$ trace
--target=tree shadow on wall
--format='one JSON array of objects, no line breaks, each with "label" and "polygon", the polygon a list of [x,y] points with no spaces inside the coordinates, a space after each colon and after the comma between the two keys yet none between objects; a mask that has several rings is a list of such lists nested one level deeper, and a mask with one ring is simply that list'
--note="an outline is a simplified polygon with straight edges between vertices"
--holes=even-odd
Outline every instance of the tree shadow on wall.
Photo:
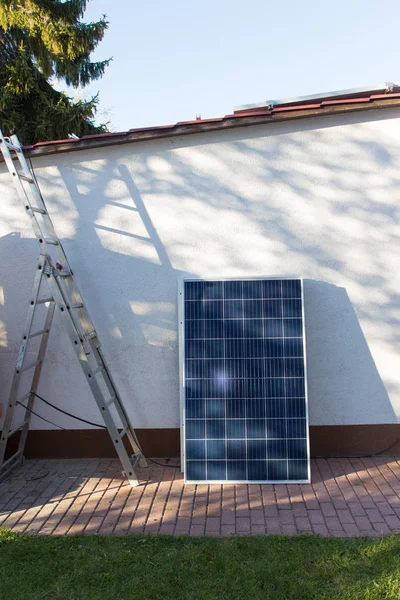
[{"label": "tree shadow on wall", "polygon": [[[363,118],[362,129],[340,128],[340,143],[337,148],[330,132],[336,123],[310,120],[288,124],[283,131],[281,125],[227,131],[222,138],[212,134],[142,144],[138,153],[135,145],[95,149],[88,155],[58,155],[53,162],[62,178],[54,178],[51,185],[58,189],[56,202],[45,193],[58,232],[62,232],[66,221],[72,221],[76,229],[63,233],[63,242],[104,347],[104,351],[123,394],[124,401],[131,409],[133,421],[143,427],[158,426],[177,427],[179,411],[177,365],[177,279],[182,275],[228,274],[241,277],[289,274],[338,282],[364,296],[357,301],[357,314],[365,328],[383,325],[373,341],[389,350],[395,346],[397,324],[393,309],[398,305],[398,292],[386,266],[396,243],[394,228],[398,220],[396,203],[387,201],[400,187],[396,166],[397,146],[379,142],[367,126],[379,118],[370,113]],[[321,362],[319,351],[310,359],[310,383],[313,420],[331,419],[341,414],[345,423],[359,411],[354,398],[366,395],[361,417],[366,423],[393,419],[393,411],[371,356],[352,307],[333,286],[329,293],[313,288],[325,308],[315,312],[319,326],[312,330],[310,343],[332,355],[332,361]],[[328,299],[331,295],[344,310],[339,322],[348,324],[354,338],[348,339],[343,323],[341,335],[329,330],[323,339],[320,333],[336,314]],[[357,251],[369,257],[364,270],[359,269]],[[359,115],[346,115],[348,125],[360,123]],[[396,393],[399,386],[389,379],[390,393]],[[313,328],[314,315],[308,312],[308,327]],[[340,406],[329,407],[330,394]],[[329,227],[321,227],[321,214]],[[70,195],[61,195],[66,186]]]},{"label": "tree shadow on wall", "polygon": [[[356,313],[345,288],[316,280],[304,279],[304,290],[309,408],[311,424],[326,425],[326,409],[333,404],[333,412],[336,416],[336,421],[331,425],[362,424],[394,423],[396,417],[385,386],[376,366]],[[370,440],[375,452],[380,453],[396,441],[398,435],[392,439]],[[330,447],[336,448],[332,455],[341,455],[341,440],[329,440]],[[356,439],[353,447],[357,447]]]},{"label": "tree shadow on wall", "polygon": [[[63,179],[79,215],[73,240],[65,239],[63,243],[102,343],[102,348],[122,398],[135,426],[145,428],[154,427],[155,420],[158,427],[175,427],[179,420],[179,390],[177,378],[178,358],[177,338],[178,334],[177,312],[178,278],[191,274],[173,268],[165,248],[126,166],[109,163],[105,169],[95,173],[96,179],[94,188],[87,194],[80,192],[78,183],[68,176]],[[110,198],[106,191],[110,182],[110,171],[112,182],[121,190]],[[75,169],[87,175],[86,166],[74,165]],[[84,261],[78,258],[83,252],[86,256]]]}]

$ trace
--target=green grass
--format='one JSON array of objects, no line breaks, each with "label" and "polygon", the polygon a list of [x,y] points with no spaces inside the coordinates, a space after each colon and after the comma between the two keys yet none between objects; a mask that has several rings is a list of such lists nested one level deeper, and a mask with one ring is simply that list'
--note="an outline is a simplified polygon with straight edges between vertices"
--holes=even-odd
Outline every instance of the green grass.
[{"label": "green grass", "polygon": [[0,528],[0,600],[77,600],[171,599],[200,600],[206,599],[269,600],[303,599],[308,600],[351,600],[400,599],[400,536],[393,535],[378,539],[325,539],[312,536],[286,537],[181,538],[141,536],[121,537],[74,536],[69,538],[19,535]]}]

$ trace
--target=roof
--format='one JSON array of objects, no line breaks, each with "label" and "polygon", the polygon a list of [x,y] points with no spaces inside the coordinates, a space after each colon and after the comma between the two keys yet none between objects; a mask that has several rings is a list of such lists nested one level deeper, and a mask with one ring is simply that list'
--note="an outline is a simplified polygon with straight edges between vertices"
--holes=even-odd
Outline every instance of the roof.
[{"label": "roof", "polygon": [[164,138],[179,137],[185,135],[203,133],[240,127],[246,127],[288,120],[324,116],[330,114],[346,113],[364,110],[400,107],[400,86],[393,84],[383,84],[372,88],[360,88],[297,98],[271,101],[236,108],[232,114],[228,114],[223,117],[210,119],[197,119],[190,121],[184,121],[169,125],[132,129],[127,131],[88,135],[77,138],[40,142],[26,147],[30,156],[35,156],[82,150],[92,148]]}]

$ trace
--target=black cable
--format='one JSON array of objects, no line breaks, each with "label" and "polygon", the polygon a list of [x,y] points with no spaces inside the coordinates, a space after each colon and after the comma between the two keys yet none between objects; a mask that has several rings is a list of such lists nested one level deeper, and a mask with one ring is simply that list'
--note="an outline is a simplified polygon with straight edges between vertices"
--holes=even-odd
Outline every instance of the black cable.
[{"label": "black cable", "polygon": [[[170,465],[165,463],[161,463],[155,460],[143,455],[145,459],[153,463],[163,467],[173,468],[177,468],[177,465]],[[167,460],[169,460],[168,458]]]},{"label": "black cable", "polygon": [[63,430],[67,430],[66,429],[59,425],[41,416],[40,415],[29,408],[22,403],[18,401],[16,401],[16,404],[18,404],[28,411],[29,412],[46,422],[54,426]]},{"label": "black cable", "polygon": [[[106,426],[94,423],[76,416],[54,405],[43,398],[39,395],[32,391],[30,393],[54,409],[64,414],[84,423],[103,429],[107,429]],[[143,454],[144,458],[158,465],[163,467],[176,468],[176,466],[158,462],[148,457]],[[43,420],[65,431],[66,429],[56,424],[51,422],[37,414],[32,411],[31,412]],[[18,402],[28,410],[30,410],[22,404]]]},{"label": "black cable", "polygon": [[93,426],[99,428],[103,429],[107,429],[107,427],[103,425],[95,423],[92,422],[76,416],[54,405],[37,394],[35,392],[31,391],[30,393],[41,400],[43,402],[51,407],[56,410],[70,417],[82,422]]}]

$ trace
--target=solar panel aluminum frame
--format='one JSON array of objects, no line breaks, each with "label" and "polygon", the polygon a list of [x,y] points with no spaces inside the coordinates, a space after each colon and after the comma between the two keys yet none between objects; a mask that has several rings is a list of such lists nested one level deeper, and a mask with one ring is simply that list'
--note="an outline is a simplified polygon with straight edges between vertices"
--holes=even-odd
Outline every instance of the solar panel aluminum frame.
[{"label": "solar panel aluminum frame", "polygon": [[[293,276],[276,276],[220,277],[213,276],[207,277],[180,277],[178,280],[178,340],[179,362],[179,382],[180,414],[181,420],[180,424],[181,462],[181,471],[184,475],[184,483],[213,485],[236,484],[306,484],[311,482],[310,457],[309,417],[308,408],[308,378],[306,344],[305,315],[304,288],[304,278]],[[307,479],[299,480],[272,480],[274,481],[262,480],[258,481],[252,480],[187,480],[186,476],[185,447],[186,438],[185,431],[186,421],[185,406],[186,402],[185,391],[185,324],[184,320],[185,312],[185,282],[220,281],[222,282],[237,281],[262,281],[266,280],[299,280],[301,285],[302,305],[302,339],[304,362],[305,409],[306,417],[306,430],[307,436],[306,440],[307,454]]]}]

